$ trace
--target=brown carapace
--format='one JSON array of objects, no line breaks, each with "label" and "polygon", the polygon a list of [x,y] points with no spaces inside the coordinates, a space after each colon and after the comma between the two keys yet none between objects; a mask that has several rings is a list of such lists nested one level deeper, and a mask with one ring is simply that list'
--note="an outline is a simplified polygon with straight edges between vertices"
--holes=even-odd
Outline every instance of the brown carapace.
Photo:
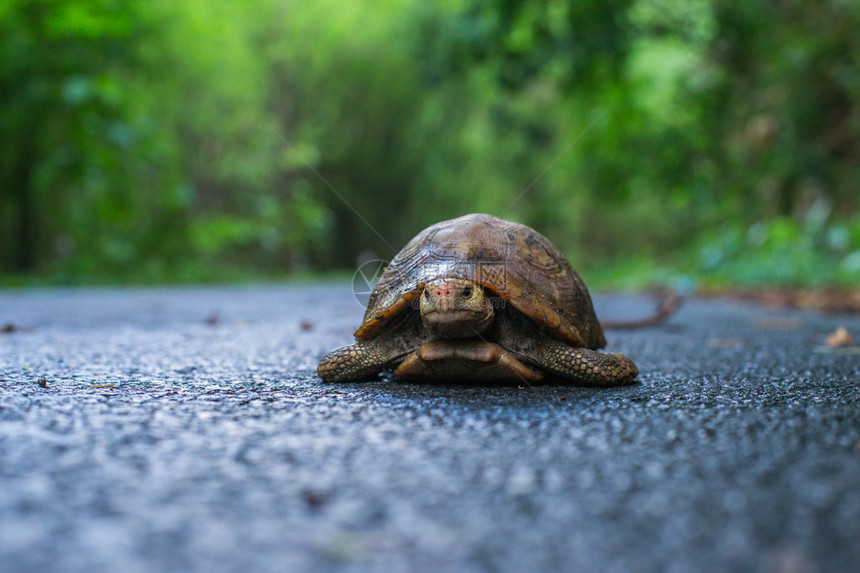
[{"label": "brown carapace", "polygon": [[623,355],[595,352],[607,344],[585,284],[562,254],[543,235],[526,226],[484,214],[472,214],[433,225],[417,235],[391,260],[372,293],[362,322],[355,334],[356,343],[329,353],[321,361],[317,371],[323,380],[333,382],[370,378],[388,367],[404,378],[427,380],[509,380],[538,381],[546,375],[590,385],[614,385],[630,383],[638,372],[632,361]]}]

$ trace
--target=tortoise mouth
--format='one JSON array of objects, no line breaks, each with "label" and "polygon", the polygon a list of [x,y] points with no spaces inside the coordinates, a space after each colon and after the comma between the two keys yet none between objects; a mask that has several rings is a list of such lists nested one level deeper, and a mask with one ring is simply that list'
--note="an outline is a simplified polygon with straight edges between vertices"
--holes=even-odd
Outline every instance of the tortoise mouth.
[{"label": "tortoise mouth", "polygon": [[492,309],[485,309],[481,311],[457,309],[446,309],[442,310],[437,308],[423,313],[422,318],[425,327],[430,335],[441,338],[463,338],[476,336],[486,330],[492,323],[494,318]]},{"label": "tortoise mouth", "polygon": [[454,278],[444,278],[431,281],[425,285],[419,300],[420,311],[425,328],[430,336],[440,338],[461,338],[475,336],[487,329],[493,320],[493,310],[481,286],[470,280]]},{"label": "tortoise mouth", "polygon": [[433,309],[425,312],[423,316],[428,323],[437,324],[449,324],[463,322],[467,322],[471,320],[481,320],[482,314],[471,310],[453,309]]}]

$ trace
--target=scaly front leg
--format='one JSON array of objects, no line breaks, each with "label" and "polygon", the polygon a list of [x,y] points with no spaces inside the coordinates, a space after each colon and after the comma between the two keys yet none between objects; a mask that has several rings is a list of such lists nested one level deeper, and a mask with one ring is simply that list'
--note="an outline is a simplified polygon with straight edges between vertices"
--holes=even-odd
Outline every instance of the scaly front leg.
[{"label": "scaly front leg", "polygon": [[596,386],[614,386],[630,384],[638,373],[638,369],[631,359],[621,354],[615,353],[608,354],[585,348],[575,347],[553,339],[548,339],[541,344],[535,354],[534,358],[538,365],[550,373],[585,385]]},{"label": "scaly front leg", "polygon": [[385,368],[389,361],[394,358],[375,340],[361,341],[351,345],[339,348],[325,355],[321,360],[317,369],[317,373],[324,382],[335,382],[358,381],[371,378]]}]

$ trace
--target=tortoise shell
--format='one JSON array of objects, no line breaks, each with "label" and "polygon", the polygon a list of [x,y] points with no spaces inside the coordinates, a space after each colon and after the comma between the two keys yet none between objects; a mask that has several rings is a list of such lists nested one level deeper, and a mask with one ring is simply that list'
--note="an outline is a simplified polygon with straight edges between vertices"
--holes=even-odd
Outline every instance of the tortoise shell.
[{"label": "tortoise shell", "polygon": [[481,285],[548,330],[551,335],[572,345],[596,349],[606,345],[602,328],[596,317],[590,296],[583,281],[560,252],[543,235],[524,225],[483,214],[471,214],[430,226],[415,237],[398,253],[387,267],[372,292],[362,324],[355,333],[356,339],[371,339],[381,333],[392,317],[407,309],[429,281],[450,277],[471,280]]}]

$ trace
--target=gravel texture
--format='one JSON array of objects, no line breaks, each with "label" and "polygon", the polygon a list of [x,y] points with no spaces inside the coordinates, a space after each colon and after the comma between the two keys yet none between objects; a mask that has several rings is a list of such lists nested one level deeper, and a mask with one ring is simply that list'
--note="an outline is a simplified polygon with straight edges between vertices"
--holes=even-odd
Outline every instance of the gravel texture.
[{"label": "gravel texture", "polygon": [[[614,390],[545,385],[535,387],[407,384],[390,377],[369,383],[325,385],[313,373],[322,353],[349,342],[363,310],[345,285],[308,285],[240,287],[0,291],[0,346],[0,571],[16,572],[273,571],[780,571],[860,571],[860,353],[823,346],[826,335],[840,325],[860,336],[860,318],[773,310],[731,302],[690,300],[666,326],[631,332],[609,332],[609,350],[626,352],[640,367],[639,384]],[[640,297],[596,297],[597,315],[611,319],[648,314],[651,305]]]}]

